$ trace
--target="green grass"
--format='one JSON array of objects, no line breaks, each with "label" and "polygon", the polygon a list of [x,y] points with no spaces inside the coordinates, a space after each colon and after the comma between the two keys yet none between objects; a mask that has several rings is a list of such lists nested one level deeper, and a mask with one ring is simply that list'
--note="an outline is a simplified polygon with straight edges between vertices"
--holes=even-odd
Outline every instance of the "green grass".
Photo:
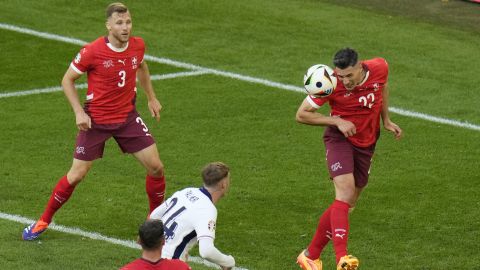
[{"label": "green grass", "polygon": [[[475,64],[480,60],[478,34],[460,15],[448,17],[456,23],[443,22],[445,16],[426,12],[433,7],[444,12],[434,1],[401,1],[416,4],[418,9],[402,5],[369,0],[361,7],[348,1],[205,1],[125,1],[132,10],[135,34],[144,37],[151,55],[299,86],[305,69],[315,63],[330,63],[334,52],[345,45],[357,48],[363,58],[383,55],[390,63],[391,106],[480,124],[480,98]],[[239,266],[256,270],[295,269],[295,256],[309,243],[320,214],[333,200],[333,190],[325,166],[322,129],[294,123],[294,114],[305,95],[213,75],[204,75],[152,82],[164,107],[160,124],[147,115],[145,97],[140,93],[136,104],[156,139],[162,160],[166,167],[168,195],[186,186],[200,186],[199,171],[204,164],[219,159],[232,167],[232,190],[218,205],[219,212],[216,244],[222,251],[234,255]],[[480,230],[479,207],[479,132],[391,114],[392,119],[404,129],[405,138],[398,142],[383,132],[375,154],[370,183],[352,215],[349,248],[361,261],[363,269],[459,269],[475,269]],[[34,219],[41,213],[54,185],[70,166],[76,131],[72,112],[62,92],[0,99],[1,126],[0,143],[0,212],[19,215]],[[104,159],[98,160],[70,200],[55,216],[56,223],[121,239],[134,239],[138,225],[145,219],[147,208],[143,168],[130,156],[122,155],[114,141],[108,141]],[[0,219],[0,269],[115,269],[140,255],[138,250],[53,231],[47,232],[40,242],[27,243],[19,240],[23,225]],[[57,86],[79,47],[8,31],[1,30],[0,92]],[[62,1],[4,1],[0,18],[2,22],[89,41],[104,33],[103,14],[107,1],[77,1],[73,4]],[[148,62],[152,74],[179,72],[184,69]],[[325,269],[334,269],[334,257],[330,245],[323,255]],[[476,14],[477,6],[451,0],[458,10]],[[194,264],[191,268],[202,270],[209,268]]]}]

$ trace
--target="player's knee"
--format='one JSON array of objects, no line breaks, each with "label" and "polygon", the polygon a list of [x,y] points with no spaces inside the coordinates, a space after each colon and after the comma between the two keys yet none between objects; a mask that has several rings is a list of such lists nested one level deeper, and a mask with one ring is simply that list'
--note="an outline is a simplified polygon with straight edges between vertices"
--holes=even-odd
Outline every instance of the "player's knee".
[{"label": "player's knee", "polygon": [[162,177],[164,174],[164,168],[163,164],[159,161],[160,162],[155,162],[155,163],[149,166],[148,171],[149,175],[156,177]]},{"label": "player's knee", "polygon": [[75,185],[82,181],[85,177],[88,171],[69,171],[69,173],[67,175],[68,182],[72,185]]},{"label": "player's knee", "polygon": [[81,168],[72,168],[67,174],[67,178],[69,183],[73,185],[75,185],[82,181],[84,179],[88,172],[90,167],[83,167]]},{"label": "player's knee", "polygon": [[354,206],[356,202],[356,198],[355,193],[354,191],[350,192],[349,190],[343,190],[342,192],[338,192],[336,195],[336,200],[337,200],[348,203],[350,206]]}]

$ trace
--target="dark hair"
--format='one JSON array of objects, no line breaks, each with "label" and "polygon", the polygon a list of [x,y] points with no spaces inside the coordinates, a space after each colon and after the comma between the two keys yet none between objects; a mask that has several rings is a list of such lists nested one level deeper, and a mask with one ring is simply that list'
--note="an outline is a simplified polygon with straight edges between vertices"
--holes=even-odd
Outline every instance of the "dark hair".
[{"label": "dark hair", "polygon": [[116,2],[117,3],[112,3],[107,7],[106,12],[106,18],[109,19],[112,15],[112,14],[116,12],[120,13],[124,13],[129,11],[128,10],[127,6],[122,3]]},{"label": "dark hair", "polygon": [[358,58],[358,54],[354,49],[350,48],[347,47],[338,51],[335,55],[333,61],[334,66],[340,68],[340,69],[344,69],[350,66],[354,66],[357,64]]},{"label": "dark hair", "polygon": [[163,224],[161,220],[151,219],[144,222],[139,228],[139,234],[140,244],[144,250],[153,250],[160,247],[163,243],[164,235],[164,228]]},{"label": "dark hair", "polygon": [[228,176],[229,172],[229,167],[225,164],[221,162],[214,162],[205,166],[202,171],[202,176],[205,186],[210,187],[214,186],[224,178]]}]

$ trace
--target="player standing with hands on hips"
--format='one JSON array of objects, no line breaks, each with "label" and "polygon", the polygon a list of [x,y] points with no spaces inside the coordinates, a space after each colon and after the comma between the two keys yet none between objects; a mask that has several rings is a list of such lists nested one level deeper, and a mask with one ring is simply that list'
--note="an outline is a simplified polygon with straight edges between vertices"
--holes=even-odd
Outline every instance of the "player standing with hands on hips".
[{"label": "player standing with hands on hips", "polygon": [[[76,146],[72,166],[66,175],[60,178],[53,191],[44,212],[38,221],[25,228],[22,236],[24,240],[33,240],[46,230],[57,210],[65,204],[73,192],[77,184],[82,181],[90,169],[94,160],[102,157],[106,140],[113,136],[123,152],[132,154],[147,170],[146,183],[146,189],[150,205],[150,212],[163,202],[165,189],[164,168],[159,156],[155,142],[146,125],[137,112],[135,106],[137,77],[146,94],[150,113],[159,121],[161,105],[156,96],[150,78],[148,66],[144,60],[145,44],[141,38],[131,36],[132,21],[128,8],[120,3],[112,3],[106,9],[106,27],[108,31],[108,36],[101,37],[83,47],[71,63],[62,80],[64,92],[75,114],[76,124],[79,130],[76,141]],[[86,71],[88,79],[88,88],[84,108],[81,107],[78,95],[75,86],[75,81],[81,77]]]},{"label": "player standing with hands on hips", "polygon": [[[305,270],[322,270],[322,263],[320,256],[322,251],[329,241],[332,240],[337,262],[337,270],[356,270],[360,261],[352,255],[348,255],[347,248],[349,229],[349,209],[353,209],[363,189],[367,185],[370,167],[376,144],[380,134],[380,118],[382,119],[384,128],[393,133],[396,139],[400,139],[403,131],[394,123],[390,119],[388,111],[388,91],[387,87],[388,65],[384,58],[375,58],[363,61],[358,61],[358,53],[349,47],[338,51],[334,57],[335,72],[339,82],[332,94],[326,97],[307,96],[298,109],[296,116],[298,122],[309,125],[326,126],[323,139],[325,144],[327,164],[335,189],[335,200],[324,212],[320,218],[316,232],[309,246],[297,257],[297,263]],[[332,109],[329,117],[316,112],[327,101]]]}]

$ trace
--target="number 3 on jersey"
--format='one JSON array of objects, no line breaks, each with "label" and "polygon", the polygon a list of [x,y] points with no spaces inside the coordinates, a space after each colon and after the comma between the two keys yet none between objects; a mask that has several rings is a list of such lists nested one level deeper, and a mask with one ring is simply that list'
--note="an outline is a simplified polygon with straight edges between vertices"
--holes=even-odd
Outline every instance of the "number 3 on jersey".
[{"label": "number 3 on jersey", "polygon": [[177,222],[175,222],[175,220],[182,212],[186,210],[185,206],[183,206],[176,211],[170,214],[169,213],[175,206],[178,200],[179,199],[175,197],[171,199],[171,200],[167,210],[162,217],[163,220],[165,220],[164,224],[165,238],[166,240],[173,239],[176,230],[178,226]]},{"label": "number 3 on jersey", "polygon": [[119,73],[120,78],[120,82],[117,84],[119,87],[123,87],[125,85],[126,71],[122,70]]}]

